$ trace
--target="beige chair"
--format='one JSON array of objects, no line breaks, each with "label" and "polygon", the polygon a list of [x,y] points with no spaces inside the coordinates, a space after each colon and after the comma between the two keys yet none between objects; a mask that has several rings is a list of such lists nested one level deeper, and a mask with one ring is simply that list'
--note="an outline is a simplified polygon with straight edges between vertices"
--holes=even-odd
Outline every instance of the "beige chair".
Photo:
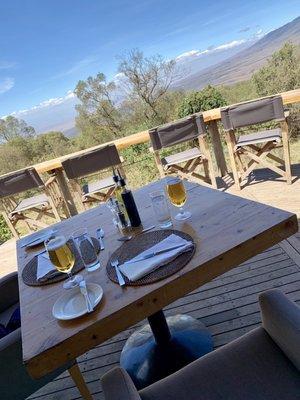
[{"label": "beige chair", "polygon": [[[288,132],[288,127],[284,110],[281,96],[274,96],[268,98],[247,102],[240,104],[227,107],[221,110],[221,119],[224,127],[229,154],[234,180],[238,189],[241,189],[242,183],[257,166],[261,166],[270,169],[284,178],[289,185],[292,181],[290,155]],[[241,135],[238,139],[235,134],[237,128],[268,122],[271,121],[279,122],[280,128],[265,130],[254,133]],[[271,153],[271,151],[283,147],[283,160],[276,155]],[[285,169],[280,169],[277,165],[285,167]],[[270,160],[277,164],[271,163]]]},{"label": "beige chair", "polygon": [[[63,204],[62,199],[59,193],[55,178],[51,178],[44,184],[37,172],[34,168],[28,168],[5,175],[0,178],[0,201],[2,210],[2,214],[9,228],[16,239],[20,238],[16,227],[19,222],[23,221],[30,232],[39,228],[44,228],[50,224],[42,221],[43,217],[50,217],[56,221],[60,221],[61,218],[58,212],[58,207]],[[38,190],[44,192],[39,194],[19,200],[19,194],[30,190]]]},{"label": "beige chair", "polygon": [[[213,169],[212,161],[206,138],[206,130],[204,121],[202,115],[192,115],[192,116],[149,130],[149,135],[151,140],[152,146],[149,150],[154,152],[155,160],[161,177],[171,174],[176,174],[182,178],[201,183],[205,182],[216,187],[216,181]],[[190,149],[161,158],[160,154],[160,150],[185,142],[197,142],[197,145]],[[199,167],[203,166],[204,175],[199,173]]]},{"label": "beige chair", "polygon": [[300,307],[293,303],[278,290],[270,290],[260,295],[259,299],[262,315],[262,326],[255,329],[236,340],[206,355],[171,375],[139,391],[138,392],[126,371],[120,368],[115,368],[102,377],[102,386],[106,400],[249,400],[293,400],[300,399]]},{"label": "beige chair", "polygon": [[124,170],[122,164],[122,160],[115,145],[108,145],[101,148],[79,155],[74,156],[62,162],[62,164],[80,208],[87,209],[89,204],[97,202],[106,202],[113,193],[115,189],[115,185],[112,176],[82,185],[81,182],[82,178],[90,177],[102,171],[113,167],[118,168],[121,174],[125,177]]}]

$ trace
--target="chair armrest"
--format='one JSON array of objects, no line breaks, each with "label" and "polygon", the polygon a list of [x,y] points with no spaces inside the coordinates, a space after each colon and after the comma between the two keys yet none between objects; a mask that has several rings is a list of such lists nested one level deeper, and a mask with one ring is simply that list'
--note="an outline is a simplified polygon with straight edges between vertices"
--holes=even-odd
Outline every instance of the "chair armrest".
[{"label": "chair armrest", "polygon": [[299,371],[300,371],[300,307],[295,303],[291,301],[280,291],[275,289],[264,292],[260,295],[259,299],[262,316],[262,323],[264,328],[271,337]]},{"label": "chair armrest", "polygon": [[127,372],[123,368],[116,367],[101,377],[101,382],[105,397],[105,400],[141,400],[139,394]]}]

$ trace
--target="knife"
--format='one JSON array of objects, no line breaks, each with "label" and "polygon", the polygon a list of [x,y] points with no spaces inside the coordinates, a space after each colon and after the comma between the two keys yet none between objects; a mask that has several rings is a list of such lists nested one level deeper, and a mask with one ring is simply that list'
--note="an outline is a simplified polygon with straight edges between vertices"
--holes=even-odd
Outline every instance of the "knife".
[{"label": "knife", "polygon": [[182,245],[178,245],[167,248],[161,250],[146,254],[143,256],[135,260],[131,261],[127,261],[122,264],[128,264],[137,262],[145,260],[153,257],[160,254],[174,250],[181,247],[185,246],[187,244],[180,244]]}]

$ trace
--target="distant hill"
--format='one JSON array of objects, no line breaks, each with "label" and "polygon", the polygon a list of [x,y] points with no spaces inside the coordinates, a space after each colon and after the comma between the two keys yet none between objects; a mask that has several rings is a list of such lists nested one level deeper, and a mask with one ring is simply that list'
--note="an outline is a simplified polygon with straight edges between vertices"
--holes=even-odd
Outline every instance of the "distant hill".
[{"label": "distant hill", "polygon": [[289,23],[267,34],[251,46],[239,52],[226,60],[209,67],[191,75],[179,81],[174,85],[174,89],[200,89],[209,84],[217,85],[222,84],[229,85],[241,81],[249,79],[253,73],[266,63],[267,59],[277,50],[281,48],[284,43],[289,41],[299,45],[300,43],[300,16]]},{"label": "distant hill", "polygon": [[74,126],[70,128],[63,131],[64,135],[69,138],[72,138],[78,135],[79,132],[78,131],[76,127]]}]

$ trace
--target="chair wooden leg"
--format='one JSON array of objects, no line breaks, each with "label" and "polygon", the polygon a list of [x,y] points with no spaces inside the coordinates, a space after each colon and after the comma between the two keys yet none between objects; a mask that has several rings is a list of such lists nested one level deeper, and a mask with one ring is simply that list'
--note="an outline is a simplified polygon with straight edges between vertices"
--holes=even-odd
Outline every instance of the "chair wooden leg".
[{"label": "chair wooden leg", "polygon": [[285,165],[285,169],[287,185],[292,183],[291,164],[290,155],[290,151],[288,135],[288,126],[286,122],[283,122],[281,126],[282,128],[282,136],[283,150]]},{"label": "chair wooden leg", "polygon": [[68,371],[79,391],[81,395],[84,400],[93,400],[93,398],[85,382],[78,365],[76,362],[72,367],[68,369]]},{"label": "chair wooden leg", "polygon": [[7,212],[2,212],[2,215],[11,232],[15,238],[15,239],[19,239],[20,237],[16,229],[15,228],[15,227],[11,221],[6,213]]},{"label": "chair wooden leg", "polygon": [[160,156],[158,151],[154,151],[154,156],[157,167],[161,178],[164,178],[166,175],[164,171],[164,169],[161,162]]},{"label": "chair wooden leg", "polygon": [[236,162],[235,155],[234,147],[235,145],[235,137],[233,132],[231,131],[227,131],[225,137],[226,135],[226,141],[227,143],[229,156],[235,184],[237,189],[241,190],[239,175]]},{"label": "chair wooden leg", "polygon": [[209,149],[205,138],[200,136],[198,139],[199,143],[200,150],[203,152],[207,160],[208,167],[209,173],[209,178],[213,187],[216,188],[217,188],[217,184],[215,174],[213,163],[210,151]]},{"label": "chair wooden leg", "polygon": [[48,199],[48,200],[55,218],[57,222],[60,222],[62,220],[54,203],[54,202],[50,196]]}]

